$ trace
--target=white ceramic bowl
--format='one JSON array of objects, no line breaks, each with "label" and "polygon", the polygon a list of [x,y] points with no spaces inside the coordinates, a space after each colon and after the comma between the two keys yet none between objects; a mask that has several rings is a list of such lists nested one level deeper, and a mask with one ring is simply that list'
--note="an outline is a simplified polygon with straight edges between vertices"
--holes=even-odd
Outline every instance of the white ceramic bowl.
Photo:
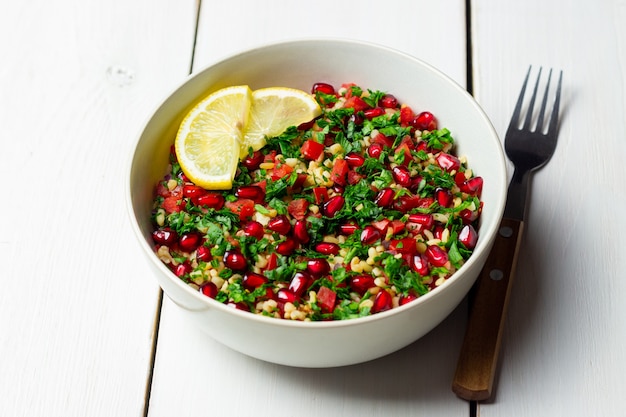
[{"label": "white ceramic bowl", "polygon": [[[409,55],[383,47],[366,43],[343,40],[300,40],[261,47],[232,56],[194,74],[161,103],[140,134],[130,163],[127,197],[132,226],[146,257],[160,285],[169,298],[187,313],[188,318],[216,340],[240,352],[270,362],[299,367],[328,367],[348,365],[375,359],[407,346],[437,326],[462,300],[474,282],[490,250],[504,207],[507,181],[506,166],[499,139],[488,118],[470,95],[452,80],[429,65]],[[247,84],[254,89],[271,86],[287,86],[309,91],[313,83],[322,81],[338,86],[346,82],[354,82],[366,88],[377,89],[393,94],[416,110],[428,110],[435,114],[441,127],[447,127],[455,138],[459,154],[467,155],[470,165],[484,180],[482,198],[484,205],[479,232],[479,240],[472,256],[447,282],[435,290],[404,306],[363,318],[345,321],[323,322],[298,322],[270,318],[237,310],[204,296],[178,279],[153,253],[150,216],[154,185],[165,175],[170,147],[183,116],[195,102],[210,92],[226,86]]]}]

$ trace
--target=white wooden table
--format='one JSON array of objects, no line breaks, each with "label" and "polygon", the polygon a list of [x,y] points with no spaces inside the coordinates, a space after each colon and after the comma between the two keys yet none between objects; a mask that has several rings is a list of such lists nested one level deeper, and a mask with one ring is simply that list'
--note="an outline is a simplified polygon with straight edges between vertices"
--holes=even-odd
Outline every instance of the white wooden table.
[{"label": "white wooden table", "polygon": [[[316,1],[107,0],[5,1],[0,6],[0,393],[0,416],[388,416],[623,416],[626,387],[626,233],[624,169],[626,154],[626,4],[623,0],[575,1],[452,0]],[[346,368],[307,370],[271,365],[237,354],[196,332],[162,294],[142,258],[129,226],[123,195],[128,156],[142,124],[161,99],[191,72],[234,52],[271,41],[316,36],[346,37],[376,42],[408,52],[435,65],[474,93],[502,137],[528,64],[564,70],[562,122],[557,152],[550,163],[534,177],[529,221],[508,318],[495,398],[472,408],[449,390],[465,326],[465,303],[432,332],[406,349],[379,360]]]}]

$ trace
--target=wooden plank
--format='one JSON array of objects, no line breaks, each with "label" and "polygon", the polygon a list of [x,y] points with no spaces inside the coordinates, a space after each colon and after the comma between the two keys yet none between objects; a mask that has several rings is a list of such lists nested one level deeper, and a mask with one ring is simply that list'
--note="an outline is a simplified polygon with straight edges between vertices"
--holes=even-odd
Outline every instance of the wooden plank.
[{"label": "wooden plank", "polygon": [[[406,349],[376,361],[344,368],[307,370],[273,365],[243,356],[218,344],[187,323],[180,310],[166,298],[163,309],[149,416],[217,414],[227,416],[238,416],[253,413],[258,416],[381,415],[408,416],[468,416],[468,405],[454,396],[449,389],[464,329],[465,312],[463,306],[434,331]],[[385,2],[357,1],[334,2],[326,0],[309,3],[287,1],[258,1],[232,0],[228,3],[203,1],[195,55],[194,70],[241,50],[274,41],[308,37],[346,37],[375,42],[403,50],[430,62],[464,85],[466,66],[465,54],[464,9],[462,1],[431,2],[406,0]]]},{"label": "wooden plank", "polygon": [[31,1],[3,3],[0,19],[0,55],[4,58],[0,71],[0,98],[1,153],[0,175],[5,179],[0,214],[0,407],[2,416],[142,416],[153,341],[153,328],[160,292],[144,261],[130,230],[123,194],[130,151],[141,126],[159,100],[189,72],[197,7],[196,2],[100,0],[88,2],[65,0],[53,2]]},{"label": "wooden plank", "polygon": [[592,7],[574,7],[567,1],[533,1],[472,1],[475,77],[475,93],[500,133],[504,133],[524,76],[529,64],[563,69],[562,123],[557,151],[550,163],[535,175],[525,241],[522,245],[516,282],[512,293],[495,399],[480,406],[480,416],[615,416],[624,414],[621,398],[626,390],[626,352],[626,305],[623,301],[626,287],[622,272],[626,267],[626,259],[621,253],[626,241],[626,220],[620,213],[626,202],[621,172],[626,151],[626,103],[624,86],[626,82],[626,3],[617,1],[596,2]]}]

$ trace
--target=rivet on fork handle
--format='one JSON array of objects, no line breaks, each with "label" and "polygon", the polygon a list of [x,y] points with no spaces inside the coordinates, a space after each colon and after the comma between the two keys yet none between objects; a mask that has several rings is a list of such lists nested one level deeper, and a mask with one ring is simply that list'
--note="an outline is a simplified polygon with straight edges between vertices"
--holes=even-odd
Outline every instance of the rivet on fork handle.
[{"label": "rivet on fork handle", "polygon": [[469,301],[472,306],[465,337],[452,386],[452,390],[460,397],[467,400],[484,401],[491,397],[501,341],[502,329],[504,325],[511,285],[515,272],[518,250],[521,240],[523,228],[523,221],[511,219],[503,219],[492,250],[481,273],[490,279],[479,276],[473,298]]}]

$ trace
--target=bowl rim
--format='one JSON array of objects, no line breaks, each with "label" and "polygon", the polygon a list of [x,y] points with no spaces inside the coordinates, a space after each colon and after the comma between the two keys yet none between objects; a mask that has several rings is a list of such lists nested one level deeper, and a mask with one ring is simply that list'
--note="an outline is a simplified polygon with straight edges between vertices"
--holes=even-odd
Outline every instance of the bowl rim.
[{"label": "bowl rim", "polygon": [[[149,258],[149,262],[168,278],[168,280],[197,301],[205,305],[204,310],[215,308],[225,313],[256,321],[261,324],[303,329],[340,328],[351,326],[364,325],[373,321],[384,320],[424,304],[433,302],[450,287],[458,284],[462,272],[470,268],[479,258],[473,254],[454,274],[441,285],[407,304],[382,312],[363,317],[344,320],[314,321],[300,321],[275,318],[236,309],[203,295],[175,276],[157,257],[145,238],[134,214],[131,184],[133,166],[137,147],[145,131],[158,111],[165,106],[174,94],[193,80],[200,77],[212,68],[243,56],[268,49],[288,46],[325,43],[332,44],[357,45],[380,50],[386,53],[400,56],[421,66],[444,81],[459,93],[476,112],[489,132],[489,138],[493,141],[499,155],[497,162],[498,170],[506,177],[493,204],[494,220],[490,225],[481,225],[482,232],[479,236],[479,244],[490,236],[492,241],[504,212],[506,197],[508,168],[499,136],[488,116],[472,95],[456,81],[431,64],[406,52],[378,43],[341,37],[308,37],[264,43],[229,54],[218,58],[185,77],[161,99],[148,115],[135,137],[126,170],[129,177],[125,178],[125,193],[126,207],[134,234],[139,241],[141,248]],[[177,305],[186,310],[190,309],[173,300],[163,288],[160,289]],[[483,248],[489,250],[489,246]],[[482,228],[488,226],[487,230]]]}]

